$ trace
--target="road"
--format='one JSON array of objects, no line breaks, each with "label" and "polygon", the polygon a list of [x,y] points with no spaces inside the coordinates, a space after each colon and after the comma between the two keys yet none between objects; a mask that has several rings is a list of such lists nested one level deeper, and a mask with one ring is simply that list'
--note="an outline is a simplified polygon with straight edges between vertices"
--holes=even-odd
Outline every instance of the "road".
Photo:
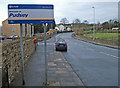
[{"label": "road", "polygon": [[[62,33],[55,36],[55,37],[48,40],[47,41],[47,56],[49,60],[49,55],[50,53],[55,51],[55,40],[56,42],[59,38],[63,38],[67,42],[68,46],[68,51],[66,52],[62,52],[62,54],[70,65],[71,65],[74,71],[79,77],[81,79],[85,86],[117,86],[118,84],[118,51],[119,50],[97,45],[96,45],[82,41],[75,39],[71,37],[72,33]],[[26,85],[31,86],[41,86],[44,81],[44,46],[43,48],[44,42],[40,42],[39,41],[38,46],[36,53],[34,53],[32,57],[27,64],[25,69],[25,73]],[[19,82],[18,80],[18,84],[20,84]],[[60,56],[56,57],[59,58],[59,57]],[[59,52],[61,51],[56,51]],[[37,75],[34,75],[35,74]]]},{"label": "road", "polygon": [[66,52],[62,52],[62,53],[70,64],[76,73],[78,75],[85,85],[86,86],[117,86],[118,84],[118,51],[119,50],[97,45],[96,45],[89,43],[78,40],[71,37],[72,33],[61,33],[63,34],[59,34],[56,36],[56,40],[60,38],[61,38],[65,39],[68,44],[68,51]]}]

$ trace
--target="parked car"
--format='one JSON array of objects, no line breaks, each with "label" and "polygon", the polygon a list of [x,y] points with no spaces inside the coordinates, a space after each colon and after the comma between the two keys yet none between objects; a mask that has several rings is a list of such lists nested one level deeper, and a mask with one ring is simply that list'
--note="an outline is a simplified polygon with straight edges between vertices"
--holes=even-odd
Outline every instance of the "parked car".
[{"label": "parked car", "polygon": [[56,51],[61,50],[67,51],[67,44],[65,40],[58,40],[55,44]]},{"label": "parked car", "polygon": [[0,40],[4,40],[6,37],[7,36],[1,35],[0,36]]},{"label": "parked car", "polygon": [[13,35],[8,38],[10,39],[15,38],[19,38],[18,37],[17,35]]}]

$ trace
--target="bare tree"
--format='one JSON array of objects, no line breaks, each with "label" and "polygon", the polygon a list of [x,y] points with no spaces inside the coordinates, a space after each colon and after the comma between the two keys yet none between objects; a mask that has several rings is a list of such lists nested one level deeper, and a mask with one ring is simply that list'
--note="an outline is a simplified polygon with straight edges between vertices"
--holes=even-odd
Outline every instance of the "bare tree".
[{"label": "bare tree", "polygon": [[80,23],[80,21],[77,17],[74,21],[73,19],[73,23],[78,24]]},{"label": "bare tree", "polygon": [[86,20],[83,21],[84,24],[88,24],[89,22]]},{"label": "bare tree", "polygon": [[87,27],[89,23],[87,20],[84,20],[83,23],[83,28],[86,29],[87,29]]},{"label": "bare tree", "polygon": [[75,27],[79,28],[80,26],[80,20],[77,18],[73,20],[73,23]]},{"label": "bare tree", "polygon": [[60,23],[65,24],[69,23],[69,22],[66,17],[64,19],[63,17],[60,21]]},{"label": "bare tree", "polygon": [[96,25],[96,29],[99,30],[100,28],[100,22],[98,21]]}]

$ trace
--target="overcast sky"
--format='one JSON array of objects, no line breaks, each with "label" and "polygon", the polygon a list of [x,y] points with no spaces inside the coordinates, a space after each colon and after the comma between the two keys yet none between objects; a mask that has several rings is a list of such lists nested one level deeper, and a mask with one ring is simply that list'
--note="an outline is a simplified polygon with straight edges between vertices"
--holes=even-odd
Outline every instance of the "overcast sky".
[{"label": "overcast sky", "polygon": [[54,6],[54,16],[56,23],[59,23],[62,18],[66,17],[69,21],[69,23],[73,22],[74,19],[77,18],[81,20],[82,23],[84,20],[88,20],[90,24],[91,23],[93,22],[93,10],[92,6],[96,7],[95,8],[95,21],[98,22],[98,21],[101,22],[108,21],[110,19],[117,19],[118,17],[118,1],[120,0],[103,0],[105,1],[101,0],[0,0],[0,26],[2,22],[3,21],[8,18],[8,12],[7,5],[10,4],[53,4]]}]

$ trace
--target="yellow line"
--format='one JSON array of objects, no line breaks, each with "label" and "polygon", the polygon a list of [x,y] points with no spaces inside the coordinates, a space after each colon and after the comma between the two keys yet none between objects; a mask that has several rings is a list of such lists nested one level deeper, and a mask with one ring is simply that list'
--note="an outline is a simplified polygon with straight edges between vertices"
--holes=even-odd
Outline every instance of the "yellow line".
[{"label": "yellow line", "polygon": [[12,20],[55,20],[53,19],[8,19],[9,21]]}]

